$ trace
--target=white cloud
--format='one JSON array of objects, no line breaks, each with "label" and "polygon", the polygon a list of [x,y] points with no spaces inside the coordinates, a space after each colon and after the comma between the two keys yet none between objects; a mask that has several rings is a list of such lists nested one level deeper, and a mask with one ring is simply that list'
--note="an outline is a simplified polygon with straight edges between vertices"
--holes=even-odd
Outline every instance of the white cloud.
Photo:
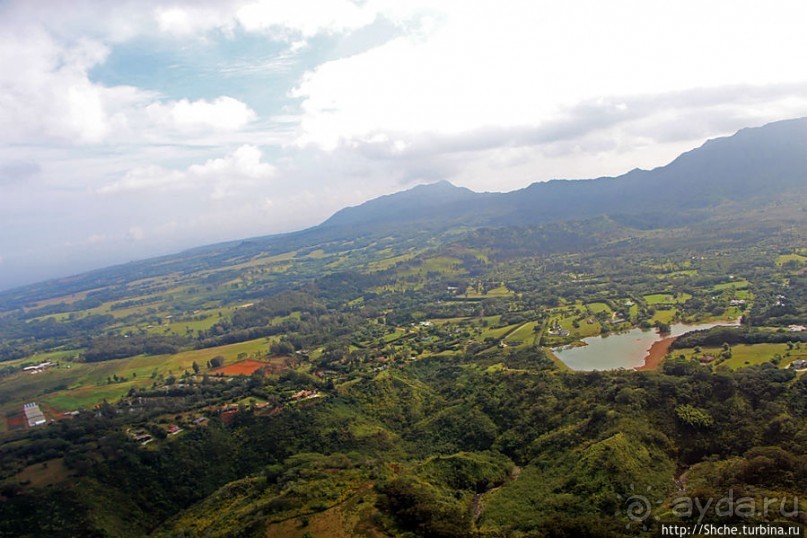
[{"label": "white cloud", "polygon": [[[433,134],[456,134],[493,126],[535,128],[562,120],[567,110],[582,103],[619,96],[649,96],[699,88],[790,83],[807,80],[795,66],[807,63],[807,36],[797,21],[807,18],[807,5],[793,0],[772,5],[747,2],[679,2],[662,10],[657,2],[609,1],[588,0],[548,5],[534,1],[500,2],[481,0],[477,2],[435,2],[442,16],[420,20],[420,29],[365,52],[327,62],[308,72],[292,95],[302,100],[303,117],[299,142],[329,149],[360,144],[385,136],[403,148],[411,137]],[[726,25],[726,12],[732,12],[732,24]]]},{"label": "white cloud", "polygon": [[88,245],[93,245],[105,242],[109,239],[107,235],[103,234],[94,234],[85,239],[84,243]]},{"label": "white cloud", "polygon": [[243,1],[221,3],[184,3],[158,7],[154,14],[159,30],[180,37],[202,34],[211,30],[219,30],[231,36],[237,26],[247,32],[260,32],[279,40],[292,42],[299,46],[307,39],[319,34],[344,33],[373,23],[378,11],[372,2],[360,4],[345,0],[259,0],[247,2]]},{"label": "white cloud", "polygon": [[155,17],[161,31],[182,36],[194,33],[218,25],[220,18],[213,16],[205,16],[208,12],[198,9],[193,12],[176,7],[170,7],[168,8],[158,8],[155,13]]},{"label": "white cloud", "polygon": [[155,193],[188,190],[201,191],[211,199],[220,199],[235,195],[244,187],[262,183],[272,179],[276,174],[276,168],[272,165],[262,161],[262,153],[256,146],[244,145],[221,158],[209,159],[203,164],[190,166],[184,170],[170,170],[163,167],[152,165],[131,170],[119,181],[100,187],[97,192],[101,194],[109,194],[129,192],[142,192]]},{"label": "white cloud", "polygon": [[[123,4],[117,12],[108,13],[104,7],[88,2],[78,2],[73,10],[39,11],[27,4],[15,3],[0,11],[0,122],[5,127],[0,132],[0,142],[15,143],[86,145],[164,141],[173,137],[207,129],[234,132],[256,119],[256,113],[246,104],[227,95],[208,100],[169,99],[154,91],[124,84],[106,85],[93,80],[92,70],[105,63],[118,40],[148,33],[143,20],[129,12],[133,5]],[[109,31],[97,30],[88,14],[93,6],[109,17],[95,20],[99,29],[109,24]],[[54,23],[58,20],[66,21],[63,28]],[[86,21],[77,14],[88,15]]]},{"label": "white cloud", "polygon": [[131,191],[165,191],[180,190],[187,187],[186,175],[177,171],[172,171],[156,165],[151,165],[134,169],[126,173],[122,179],[114,183],[101,187],[98,192],[104,194]]},{"label": "white cloud", "polygon": [[246,31],[262,31],[270,29],[289,34],[292,38],[296,33],[305,38],[309,38],[320,33],[344,32],[362,27],[371,23],[375,16],[374,10],[364,8],[348,0],[298,0],[279,2],[275,0],[262,0],[244,5],[236,12],[236,19]]},{"label": "white cloud", "polygon": [[0,99],[0,123],[5,127],[0,133],[0,140],[13,143],[48,140],[84,144],[101,142],[112,132],[126,131],[126,119],[121,111],[136,107],[153,97],[151,93],[128,86],[106,87],[92,82],[87,74],[90,68],[105,60],[109,50],[103,43],[87,39],[65,46],[40,29],[23,28],[0,33],[0,85],[3,89]]},{"label": "white cloud", "polygon": [[348,0],[258,0],[248,1],[195,3],[191,2],[176,2],[169,6],[160,6],[155,9],[154,16],[160,31],[179,37],[201,35],[212,30],[218,30],[231,37],[237,27],[245,31],[267,34],[276,39],[289,42],[297,49],[310,38],[320,34],[344,33],[369,25],[378,14],[377,2],[354,3]]},{"label": "white cloud", "polygon": [[131,241],[142,241],[146,236],[144,231],[141,227],[137,226],[132,226],[134,227],[130,227],[126,235],[127,239]]},{"label": "white cloud", "polygon": [[208,160],[204,165],[194,165],[189,168],[189,174],[201,177],[225,177],[238,176],[252,179],[271,178],[275,173],[275,167],[270,164],[261,161],[262,153],[257,147],[250,145],[243,145],[230,154],[222,158]]},{"label": "white cloud", "polygon": [[212,101],[203,100],[191,101],[184,99],[167,103],[152,103],[146,107],[146,112],[150,119],[158,125],[164,127],[172,127],[182,131],[190,131],[208,128],[229,131],[241,129],[256,118],[256,113],[244,103],[236,99],[226,96],[221,96]]}]

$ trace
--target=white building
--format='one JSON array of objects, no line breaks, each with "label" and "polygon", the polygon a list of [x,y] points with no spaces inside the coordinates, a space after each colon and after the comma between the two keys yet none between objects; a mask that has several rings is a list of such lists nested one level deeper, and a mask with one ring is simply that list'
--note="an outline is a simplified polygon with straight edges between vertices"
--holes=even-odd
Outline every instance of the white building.
[{"label": "white building", "polygon": [[24,405],[23,410],[29,427],[31,428],[45,424],[47,422],[42,412],[39,407],[36,403],[32,402]]}]

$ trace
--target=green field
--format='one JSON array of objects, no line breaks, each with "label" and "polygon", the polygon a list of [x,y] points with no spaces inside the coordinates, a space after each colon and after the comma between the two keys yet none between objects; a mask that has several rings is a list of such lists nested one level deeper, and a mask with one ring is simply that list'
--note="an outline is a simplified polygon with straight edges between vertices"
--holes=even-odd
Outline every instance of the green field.
[{"label": "green field", "polygon": [[506,336],[506,340],[511,341],[517,341],[521,342],[520,347],[529,347],[534,345],[536,334],[534,330],[538,322],[528,322],[523,324],[511,333]]},{"label": "green field", "polygon": [[417,252],[412,253],[409,253],[391,257],[370,263],[367,267],[369,271],[383,271],[392,267],[396,264],[410,260],[414,258]]},{"label": "green field", "polygon": [[586,305],[589,310],[594,314],[601,312],[606,312],[610,314],[612,311],[610,307],[605,303],[590,303]]},{"label": "green field", "polygon": [[198,331],[204,331],[209,329],[220,319],[215,312],[205,316],[203,319],[190,320],[188,321],[172,321],[160,325],[147,327],[145,331],[151,334],[173,334],[177,335],[194,334]]},{"label": "green field", "polygon": [[[803,349],[789,349],[787,344],[739,344],[731,347],[731,358],[720,361],[719,365],[734,369],[767,363],[779,355],[780,359],[779,367],[787,367],[792,361],[800,359],[807,359],[807,346],[801,346]],[[687,357],[713,356],[719,358],[723,350],[719,347],[703,347],[700,354],[696,354],[693,349],[682,350]]]},{"label": "green field", "polygon": [[802,255],[798,254],[788,254],[784,255],[781,255],[776,258],[776,265],[780,267],[789,262],[795,262],[802,265],[807,264],[807,256]]},{"label": "green field", "polygon": [[737,289],[734,293],[734,298],[738,299],[749,300],[753,298],[753,293],[748,289]]},{"label": "green field", "polygon": [[[204,371],[207,361],[217,356],[223,356],[226,364],[237,361],[240,354],[251,356],[268,354],[270,340],[262,338],[245,342],[218,347],[187,351],[171,355],[139,356],[94,363],[66,362],[38,374],[20,372],[0,379],[0,391],[4,396],[4,402],[0,408],[4,412],[15,410],[28,401],[41,401],[61,412],[94,405],[105,399],[112,401],[127,393],[130,388],[149,386],[160,377],[167,377],[171,374],[179,378],[186,370],[192,373],[192,365],[195,361]],[[127,381],[110,383],[106,379],[115,375]]]},{"label": "green field", "polygon": [[718,292],[726,290],[731,289],[739,290],[749,288],[750,284],[747,280],[743,279],[737,279],[730,282],[728,282],[716,285],[712,288],[714,292]]},{"label": "green field", "polygon": [[487,290],[486,297],[499,297],[510,296],[514,293],[506,287],[504,284],[495,288]]},{"label": "green field", "polygon": [[427,258],[423,260],[421,264],[413,266],[399,272],[398,276],[409,276],[417,274],[424,274],[430,272],[437,272],[446,275],[453,275],[459,273],[458,266],[462,263],[459,259],[446,256],[438,256],[440,257]]},{"label": "green field", "polygon": [[486,328],[478,337],[483,340],[487,338],[502,339],[509,333],[519,327],[519,324],[515,324],[502,327],[496,327]]},{"label": "green field", "polygon": [[680,293],[676,296],[673,294],[663,294],[655,294],[645,295],[644,298],[648,305],[652,306],[660,304],[682,304],[692,297],[692,296],[686,293]]},{"label": "green field", "polygon": [[660,310],[662,309],[657,309],[651,320],[652,323],[659,322],[668,324],[672,322],[677,312],[677,309],[668,309]]},{"label": "green field", "polygon": [[683,277],[689,277],[696,276],[699,272],[696,270],[682,270],[678,271],[672,271],[672,272],[660,275],[657,275],[659,279],[669,279]]}]

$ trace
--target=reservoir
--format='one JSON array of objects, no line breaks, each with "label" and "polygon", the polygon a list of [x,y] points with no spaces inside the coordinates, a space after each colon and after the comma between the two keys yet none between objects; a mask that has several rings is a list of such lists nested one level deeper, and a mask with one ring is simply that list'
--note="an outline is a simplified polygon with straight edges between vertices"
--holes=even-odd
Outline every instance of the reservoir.
[{"label": "reservoir", "polygon": [[632,369],[642,366],[650,348],[654,343],[668,337],[675,337],[691,331],[711,328],[715,326],[737,324],[730,322],[712,322],[701,324],[679,324],[671,325],[671,334],[662,336],[654,329],[650,330],[634,329],[625,332],[612,334],[605,336],[598,336],[581,339],[585,346],[558,348],[551,350],[559,359],[573,370],[582,371],[623,369]]}]

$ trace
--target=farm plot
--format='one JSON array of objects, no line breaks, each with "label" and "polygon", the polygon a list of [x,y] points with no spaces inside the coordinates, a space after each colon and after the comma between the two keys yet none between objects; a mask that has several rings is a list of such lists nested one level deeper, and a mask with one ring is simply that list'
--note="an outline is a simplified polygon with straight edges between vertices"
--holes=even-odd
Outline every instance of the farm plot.
[{"label": "farm plot", "polygon": [[244,360],[222,367],[210,370],[209,374],[229,376],[250,375],[262,369],[273,368],[274,364],[266,362],[253,360]]}]

